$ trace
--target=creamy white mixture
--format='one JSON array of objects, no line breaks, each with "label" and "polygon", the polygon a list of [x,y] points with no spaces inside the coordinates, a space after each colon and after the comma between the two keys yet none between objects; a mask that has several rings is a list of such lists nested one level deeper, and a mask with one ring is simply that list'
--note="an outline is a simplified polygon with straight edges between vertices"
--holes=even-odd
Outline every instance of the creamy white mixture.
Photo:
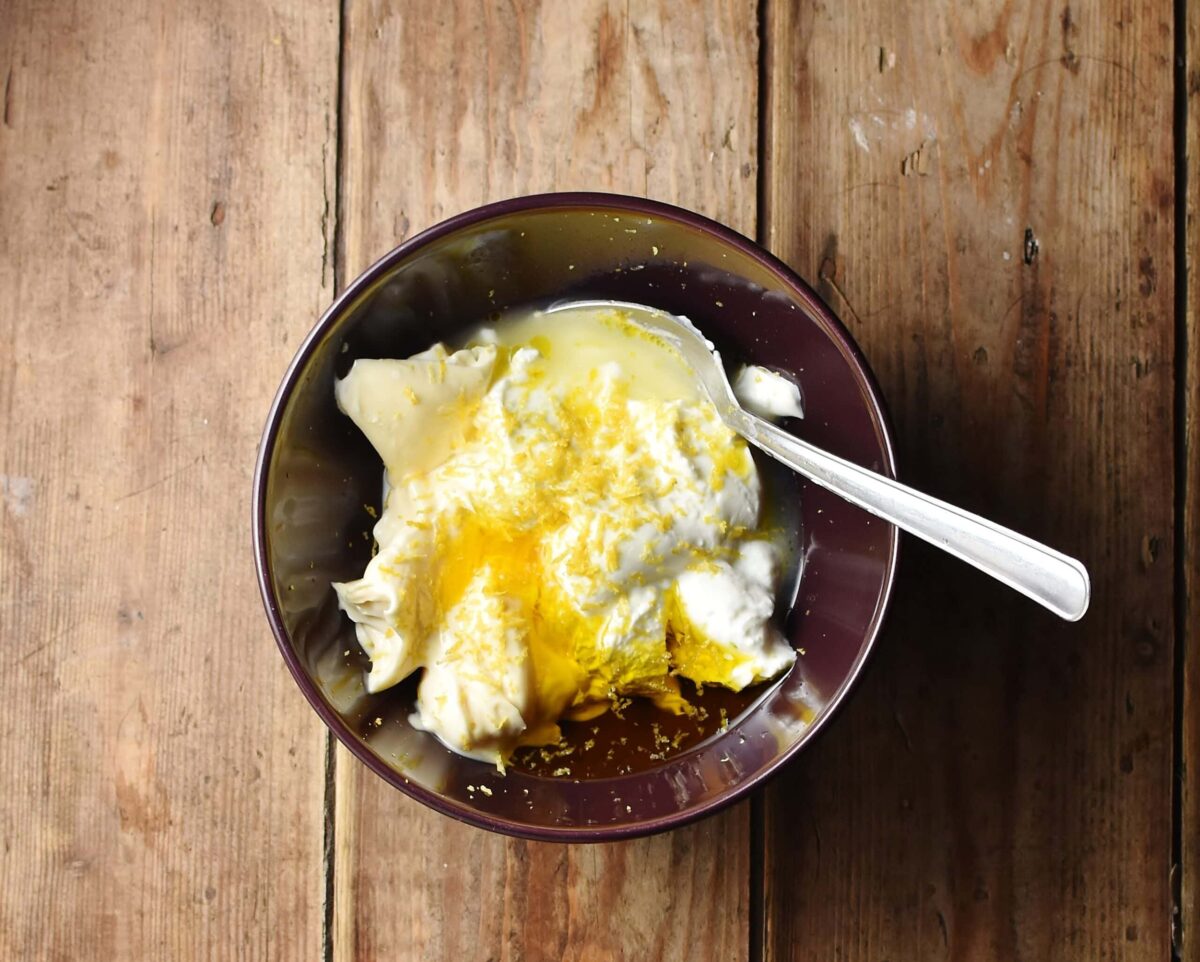
[{"label": "creamy white mixture", "polygon": [[[478,332],[470,347],[452,352],[440,344],[407,360],[359,360],[336,388],[337,402],[375,446],[386,466],[386,504],[373,533],[379,548],[361,579],[334,586],[371,663],[367,690],[380,692],[423,668],[414,721],[456,752],[502,765],[516,746],[557,741],[559,719],[590,717],[620,696],[645,695],[671,711],[691,710],[679,693],[676,675],[737,690],[781,673],[795,655],[771,620],[782,557],[779,540],[760,532],[760,482],[750,451],[721,421],[673,350],[638,327],[626,313],[595,307],[527,317]],[[800,415],[796,385],[759,367],[736,378],[738,395],[762,415]]]}]

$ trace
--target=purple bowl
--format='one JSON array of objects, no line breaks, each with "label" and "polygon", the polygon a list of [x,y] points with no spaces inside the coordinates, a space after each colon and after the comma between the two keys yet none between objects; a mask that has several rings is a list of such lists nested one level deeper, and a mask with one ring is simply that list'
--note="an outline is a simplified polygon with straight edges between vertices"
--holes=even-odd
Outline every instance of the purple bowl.
[{"label": "purple bowl", "polygon": [[348,620],[338,611],[330,582],[360,576],[371,551],[369,506],[380,503],[381,463],[357,429],[335,408],[333,382],[359,357],[405,357],[508,308],[563,298],[608,298],[638,302],[688,316],[729,356],[791,372],[801,385],[807,417],[795,427],[805,439],[864,466],[894,476],[893,445],[875,381],[847,331],[805,282],[747,238],[694,213],[645,199],[596,193],[564,193],[517,198],[460,214],[404,242],[349,285],[308,335],[288,369],[269,413],[255,470],[253,497],[254,550],[259,583],[269,621],[287,666],[314,709],[349,750],[394,787],[443,813],[493,831],[534,839],[578,842],[619,839],[662,831],[708,815],[746,795],[795,755],[826,725],[858,677],[876,639],[891,595],[898,544],[897,530],[806,481],[797,481],[804,564],[796,601],[784,619],[787,635],[800,655],[792,672],[769,686],[725,731],[644,771],[604,778],[545,777],[511,769],[503,776],[485,764],[457,756],[406,722],[415,687],[411,682],[378,696],[363,693],[358,668],[365,664]]}]

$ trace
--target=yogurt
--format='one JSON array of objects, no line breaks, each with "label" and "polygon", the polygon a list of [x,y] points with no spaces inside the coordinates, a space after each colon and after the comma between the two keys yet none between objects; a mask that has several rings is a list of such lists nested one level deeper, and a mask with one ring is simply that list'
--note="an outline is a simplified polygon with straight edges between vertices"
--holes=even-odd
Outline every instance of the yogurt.
[{"label": "yogurt", "polygon": [[[647,696],[667,711],[690,712],[676,678],[740,689],[783,673],[796,656],[771,619],[783,555],[781,544],[760,530],[760,481],[750,450],[700,394],[679,355],[619,309],[590,307],[555,312],[552,320],[536,312],[477,331],[465,348],[453,351],[441,344],[406,360],[359,360],[336,386],[337,403],[372,442],[385,464],[385,500],[374,534],[378,549],[360,580],[333,585],[371,664],[365,687],[381,692],[423,669],[413,721],[455,751],[503,767],[516,747],[558,742],[560,720],[592,717],[623,697]],[[765,414],[798,415],[798,391],[771,372],[751,368],[757,410]]]}]

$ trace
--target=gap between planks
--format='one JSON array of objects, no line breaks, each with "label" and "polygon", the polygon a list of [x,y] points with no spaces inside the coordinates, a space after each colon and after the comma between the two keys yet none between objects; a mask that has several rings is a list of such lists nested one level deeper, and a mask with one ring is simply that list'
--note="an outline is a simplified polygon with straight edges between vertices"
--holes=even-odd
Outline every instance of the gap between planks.
[{"label": "gap between planks", "polygon": [[1196,185],[1188,175],[1188,137],[1196,134],[1196,118],[1191,116],[1189,78],[1200,40],[1200,5],[1189,10],[1187,0],[1174,0],[1173,128],[1174,143],[1175,339],[1175,558],[1174,586],[1176,631],[1175,652],[1172,806],[1172,852],[1170,886],[1172,902],[1171,948],[1173,960],[1183,959],[1197,928],[1197,864],[1200,809],[1197,805],[1196,768],[1189,770],[1187,759],[1197,740],[1199,717],[1195,651],[1189,654],[1189,638],[1194,636],[1200,613],[1195,607],[1191,585],[1197,576],[1197,552],[1200,547],[1195,490],[1200,466],[1195,462],[1200,453],[1194,426],[1200,408],[1196,382],[1200,367],[1193,355],[1192,328],[1196,320],[1196,301],[1192,295],[1188,251],[1195,238],[1189,214]]},{"label": "gap between planks", "polygon": [[[344,142],[345,52],[347,9],[348,0],[338,0],[336,83],[334,103],[334,164],[332,201],[327,201],[334,222],[326,240],[332,252],[333,289],[335,298],[340,295],[344,286],[344,197],[342,189],[344,168]],[[332,731],[325,728],[325,778],[322,858],[323,862],[322,923],[322,962],[333,962],[335,955],[335,920],[338,907],[336,898],[337,846],[337,752],[338,742]]]}]

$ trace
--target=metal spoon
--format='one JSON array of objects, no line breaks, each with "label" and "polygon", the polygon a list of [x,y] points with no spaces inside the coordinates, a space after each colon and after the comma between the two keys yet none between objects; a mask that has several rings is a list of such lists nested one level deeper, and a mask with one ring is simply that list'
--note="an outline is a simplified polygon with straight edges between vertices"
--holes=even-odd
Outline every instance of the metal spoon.
[{"label": "metal spoon", "polygon": [[1090,597],[1090,578],[1082,563],[1018,533],[817,448],[744,409],[734,395],[718,353],[688,319],[635,303],[607,300],[578,300],[555,303],[547,312],[594,307],[619,309],[629,313],[634,322],[672,344],[693,370],[725,424],[773,458],[848,501],[967,562],[1032,599],[1066,620],[1077,621],[1087,610]]}]

